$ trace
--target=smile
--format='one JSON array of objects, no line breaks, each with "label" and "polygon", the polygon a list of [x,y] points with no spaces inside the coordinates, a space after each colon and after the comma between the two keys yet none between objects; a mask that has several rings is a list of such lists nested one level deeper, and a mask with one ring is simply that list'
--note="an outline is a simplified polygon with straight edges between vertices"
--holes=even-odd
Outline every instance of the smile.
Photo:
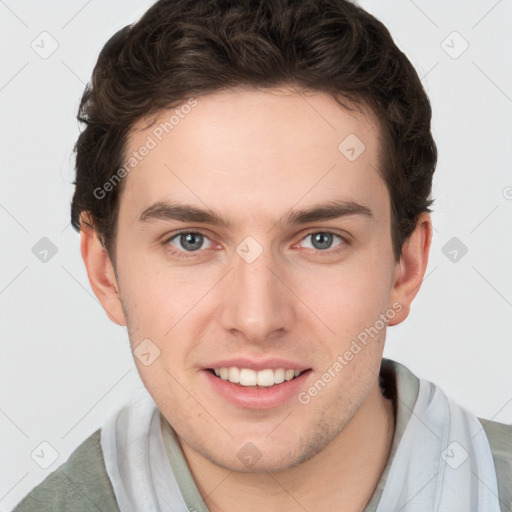
[{"label": "smile", "polygon": [[216,376],[223,380],[246,387],[271,387],[293,379],[299,376],[303,371],[296,369],[287,369],[283,368],[271,369],[265,369],[257,371],[248,368],[230,367],[222,367],[220,368],[210,369]]}]

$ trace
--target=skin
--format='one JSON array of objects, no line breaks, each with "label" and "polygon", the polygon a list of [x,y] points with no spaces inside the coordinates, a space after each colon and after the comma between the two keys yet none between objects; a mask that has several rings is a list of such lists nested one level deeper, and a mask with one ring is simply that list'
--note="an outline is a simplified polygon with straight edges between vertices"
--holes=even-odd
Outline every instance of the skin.
[{"label": "skin", "polygon": [[[242,355],[253,359],[274,356],[301,362],[312,369],[302,389],[307,390],[351,345],[353,339],[398,303],[401,309],[387,325],[404,321],[426,270],[432,232],[430,216],[422,214],[397,263],[392,254],[389,193],[379,173],[379,128],[370,112],[347,112],[328,95],[318,92],[302,93],[290,88],[268,90],[238,89],[197,97],[198,105],[128,174],[120,201],[115,269],[93,228],[83,225],[81,247],[91,286],[110,319],[128,327],[132,350],[148,337],[161,353],[148,367],[135,358],[140,376],[166,419],[174,429],[197,485],[210,511],[251,510],[330,510],[361,511],[370,499],[388,458],[395,427],[392,405],[379,391],[378,377],[386,331],[384,327],[306,406],[293,399],[281,407],[258,411],[232,406],[207,385],[202,369],[214,360]],[[230,228],[199,223],[170,220],[138,221],[141,212],[158,201],[173,200],[214,211],[231,222]],[[281,221],[287,213],[333,200],[353,201],[370,209],[374,216],[352,215],[295,226]],[[355,161],[349,161],[337,147],[350,134],[355,134],[367,147]],[[236,248],[249,235],[261,245],[262,254],[249,264],[236,253]],[[206,235],[200,249],[188,253],[179,236],[168,241],[180,228]],[[246,467],[236,455],[248,441],[256,446],[262,456],[254,467]],[[127,155],[143,145],[152,129],[139,125],[132,131],[126,151]],[[331,247],[318,249],[311,234],[334,232]],[[162,112],[158,121],[169,119],[169,112]]]}]

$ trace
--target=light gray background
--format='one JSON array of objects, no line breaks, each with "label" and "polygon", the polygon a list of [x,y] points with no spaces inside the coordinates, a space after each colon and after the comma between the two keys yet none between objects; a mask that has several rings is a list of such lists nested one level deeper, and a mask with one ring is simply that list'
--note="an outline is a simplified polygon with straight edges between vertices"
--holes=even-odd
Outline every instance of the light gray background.
[{"label": "light gray background", "polygon": [[[101,2],[97,0],[49,1],[0,1],[0,35],[3,49],[0,79],[0,109],[2,125],[0,216],[3,249],[0,253],[0,318],[2,333],[0,404],[1,452],[0,510],[10,510],[19,499],[67,459],[70,453],[141,385],[129,348],[126,331],[110,322],[90,289],[79,249],[79,237],[69,225],[69,206],[73,188],[73,146],[79,131],[75,117],[79,100],[102,45],[116,30],[140,17],[152,2],[137,0]],[[385,355],[404,363],[419,376],[441,385],[447,394],[478,416],[512,424],[512,273],[511,268],[512,238],[512,61],[512,0],[449,1],[365,0],[359,3],[382,20],[418,70],[434,107],[433,130],[440,154],[434,185],[434,240],[425,281],[406,323],[389,330]],[[57,247],[57,253],[42,263],[31,250],[45,236]],[[454,236],[469,249],[466,255],[448,243]],[[50,56],[44,55],[57,43],[58,47]]]}]

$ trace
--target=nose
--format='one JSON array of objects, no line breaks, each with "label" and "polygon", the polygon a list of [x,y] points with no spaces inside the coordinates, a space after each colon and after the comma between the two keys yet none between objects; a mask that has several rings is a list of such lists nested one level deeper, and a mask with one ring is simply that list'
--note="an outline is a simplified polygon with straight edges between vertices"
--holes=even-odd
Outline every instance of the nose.
[{"label": "nose", "polygon": [[224,296],[222,300],[221,313],[220,317],[223,329],[238,337],[246,342],[254,344],[263,344],[274,341],[292,328],[296,321],[296,304],[297,300],[286,281],[290,279],[283,265],[278,265],[270,249],[265,249],[257,259],[251,262],[246,261],[236,253],[233,259],[233,267],[224,286]]}]

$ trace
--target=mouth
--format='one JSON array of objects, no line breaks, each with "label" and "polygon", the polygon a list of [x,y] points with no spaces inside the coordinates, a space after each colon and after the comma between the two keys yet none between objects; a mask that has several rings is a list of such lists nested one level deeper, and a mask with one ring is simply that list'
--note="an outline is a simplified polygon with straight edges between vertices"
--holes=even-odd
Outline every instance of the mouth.
[{"label": "mouth", "polygon": [[238,356],[210,362],[201,369],[208,390],[213,392],[216,396],[240,409],[270,410],[291,405],[303,388],[307,386],[313,375],[313,369],[296,360],[276,356],[263,358]]},{"label": "mouth", "polygon": [[222,367],[218,368],[211,368],[205,369],[217,378],[243,388],[267,389],[276,387],[284,383],[297,379],[304,374],[310,372],[311,369],[302,370],[290,368],[264,369],[257,371],[249,368],[231,367]]}]

